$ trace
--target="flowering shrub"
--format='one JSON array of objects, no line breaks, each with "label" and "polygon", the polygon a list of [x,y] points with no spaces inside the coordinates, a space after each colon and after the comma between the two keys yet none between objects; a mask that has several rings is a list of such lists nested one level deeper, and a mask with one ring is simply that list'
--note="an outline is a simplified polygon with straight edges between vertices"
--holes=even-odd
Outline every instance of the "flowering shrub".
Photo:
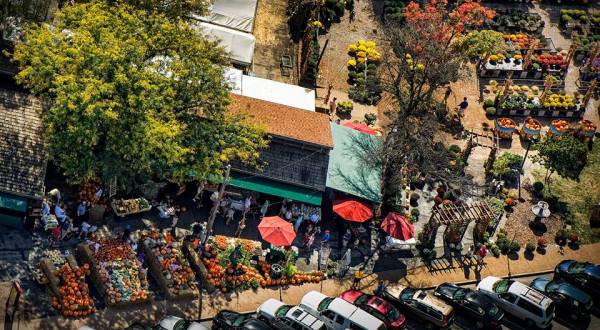
[{"label": "flowering shrub", "polygon": [[348,69],[348,83],[354,85],[349,88],[349,96],[353,101],[365,104],[377,104],[381,98],[381,89],[377,75],[377,66],[381,59],[381,55],[376,49],[376,42],[367,40],[360,40],[356,43],[348,45],[348,54],[352,57],[347,61]]},{"label": "flowering shrub", "polygon": [[558,54],[556,55],[544,54],[533,57],[533,61],[539,63],[545,70],[552,69],[557,70],[562,69],[566,69],[568,65],[562,55]]}]

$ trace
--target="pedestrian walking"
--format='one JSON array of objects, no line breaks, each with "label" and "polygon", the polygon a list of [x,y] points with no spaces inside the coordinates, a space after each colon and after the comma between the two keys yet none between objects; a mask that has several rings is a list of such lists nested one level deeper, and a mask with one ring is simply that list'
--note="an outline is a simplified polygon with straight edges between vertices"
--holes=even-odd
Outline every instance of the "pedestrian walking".
[{"label": "pedestrian walking", "polygon": [[483,262],[488,253],[488,249],[487,249],[486,245],[481,245],[481,246],[478,252],[477,265],[477,266],[480,271],[483,267]]},{"label": "pedestrian walking", "polygon": [[330,232],[329,230],[325,230],[323,237],[321,242],[323,243],[321,244],[328,244],[330,239]]},{"label": "pedestrian walking", "polygon": [[360,284],[361,280],[365,277],[364,271],[364,267],[360,267],[354,274],[354,278],[353,283],[351,289],[355,290],[359,290],[360,288]]},{"label": "pedestrian walking", "polygon": [[351,24],[354,19],[355,17],[355,11],[353,6],[350,11],[349,17],[349,21]]},{"label": "pedestrian walking", "polygon": [[459,115],[460,117],[464,117],[464,114],[468,106],[467,96],[466,98],[465,96],[463,100],[459,105]]},{"label": "pedestrian walking", "polygon": [[296,218],[294,225],[294,229],[296,233],[298,232],[301,225],[303,221],[303,215],[301,214],[299,214]]}]

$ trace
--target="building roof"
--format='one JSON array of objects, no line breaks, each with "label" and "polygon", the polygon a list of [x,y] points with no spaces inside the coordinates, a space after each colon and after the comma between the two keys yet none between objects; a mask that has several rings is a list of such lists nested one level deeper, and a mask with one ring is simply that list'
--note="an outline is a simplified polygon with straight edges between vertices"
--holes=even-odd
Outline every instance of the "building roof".
[{"label": "building roof", "polygon": [[[266,126],[267,132],[272,135],[278,136],[289,139],[313,144],[330,148],[333,148],[333,141],[329,121],[329,117],[325,114],[303,110],[280,104],[234,94],[231,94],[232,102],[229,107],[231,111],[240,113],[243,112],[251,115],[256,123]],[[281,95],[282,99],[286,95]]]},{"label": "building roof", "polygon": [[370,201],[377,202],[381,201],[381,167],[374,162],[366,164],[362,159],[371,157],[362,157],[376,151],[381,143],[381,139],[335,123],[331,123],[330,125],[334,143],[334,147],[330,154],[326,185],[327,187],[359,197]]},{"label": "building roof", "polygon": [[0,191],[31,197],[42,197],[44,190],[44,183],[46,168],[46,163],[48,156],[47,147],[44,141],[43,128],[41,117],[42,105],[39,100],[29,95],[0,88]]}]

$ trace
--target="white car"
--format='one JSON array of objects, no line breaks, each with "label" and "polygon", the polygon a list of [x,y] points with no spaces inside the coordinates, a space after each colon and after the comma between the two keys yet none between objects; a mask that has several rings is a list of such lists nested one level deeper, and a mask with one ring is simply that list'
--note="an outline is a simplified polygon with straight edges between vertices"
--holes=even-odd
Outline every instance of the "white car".
[{"label": "white car", "polygon": [[158,330],[210,330],[206,326],[194,321],[185,320],[179,317],[175,316],[167,316],[163,318],[155,328]]},{"label": "white car", "polygon": [[504,311],[513,315],[525,321],[528,328],[535,326],[542,328],[546,328],[550,326],[554,316],[555,307],[553,302],[550,298],[528,286],[517,281],[490,276],[483,279],[477,286],[478,290],[495,300]]},{"label": "white car", "polygon": [[272,298],[266,301],[258,307],[257,312],[258,318],[264,320],[277,329],[291,329],[314,330],[325,330],[325,326],[323,322],[300,306],[295,306],[287,305],[280,301]]},{"label": "white car", "polygon": [[340,298],[332,298],[316,291],[309,291],[302,299],[299,305],[323,321],[328,329],[339,330],[353,329],[372,330],[379,330],[386,329],[385,325],[382,321],[370,314],[350,303]]}]

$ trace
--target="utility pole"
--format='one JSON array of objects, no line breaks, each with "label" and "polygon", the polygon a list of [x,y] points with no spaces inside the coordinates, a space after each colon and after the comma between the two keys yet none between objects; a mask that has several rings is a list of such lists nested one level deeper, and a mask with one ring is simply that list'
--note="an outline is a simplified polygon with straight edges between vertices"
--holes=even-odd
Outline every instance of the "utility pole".
[{"label": "utility pole", "polygon": [[227,165],[225,169],[225,173],[224,180],[219,189],[217,199],[214,204],[208,219],[207,230],[206,234],[202,243],[205,244],[208,238],[212,233],[212,229],[217,212],[222,199],[224,194],[225,188],[229,179],[231,166]]}]

